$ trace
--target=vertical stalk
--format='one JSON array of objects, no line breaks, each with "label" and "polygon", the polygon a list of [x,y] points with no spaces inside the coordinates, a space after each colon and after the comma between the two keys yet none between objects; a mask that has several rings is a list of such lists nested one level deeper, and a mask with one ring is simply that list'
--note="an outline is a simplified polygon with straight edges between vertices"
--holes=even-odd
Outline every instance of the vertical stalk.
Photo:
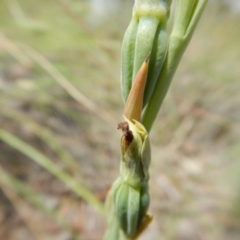
[{"label": "vertical stalk", "polygon": [[[122,52],[122,77],[121,81],[123,98],[126,103],[124,113],[124,121],[118,125],[118,129],[122,129],[121,148],[120,175],[113,184],[109,192],[107,199],[108,225],[104,240],[135,240],[149,224],[153,218],[147,213],[150,200],[148,188],[150,159],[151,161],[150,144],[148,134],[159,110],[181,58],[190,40],[197,23],[207,1],[208,0],[177,0],[173,29],[168,43],[166,26],[170,10],[171,0],[135,0],[132,19],[124,37]],[[142,109],[146,105],[144,113],[142,115]],[[150,51],[152,53],[147,58]]]}]

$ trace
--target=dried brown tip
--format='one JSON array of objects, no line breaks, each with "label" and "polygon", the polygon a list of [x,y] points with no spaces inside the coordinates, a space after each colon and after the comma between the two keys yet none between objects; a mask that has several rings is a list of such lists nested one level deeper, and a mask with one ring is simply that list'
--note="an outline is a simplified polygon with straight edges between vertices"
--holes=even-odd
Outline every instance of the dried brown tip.
[{"label": "dried brown tip", "polygon": [[133,140],[134,136],[133,138],[133,134],[132,132],[129,128],[129,124],[126,122],[121,122],[123,123],[119,123],[117,129],[121,129],[123,133],[121,144],[121,149],[123,154],[124,154],[129,146]]},{"label": "dried brown tip", "polygon": [[145,60],[145,63],[148,63],[150,59],[151,55],[151,53],[150,51]]}]

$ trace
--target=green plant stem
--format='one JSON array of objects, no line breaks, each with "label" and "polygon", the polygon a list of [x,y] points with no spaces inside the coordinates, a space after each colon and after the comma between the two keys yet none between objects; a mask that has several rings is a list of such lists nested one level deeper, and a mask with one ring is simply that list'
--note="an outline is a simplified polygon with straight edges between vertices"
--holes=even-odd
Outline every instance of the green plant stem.
[{"label": "green plant stem", "polygon": [[16,149],[27,156],[33,160],[64,183],[80,197],[93,206],[102,214],[106,214],[102,203],[98,200],[94,194],[93,194],[87,189],[78,184],[73,178],[58,167],[48,158],[32,147],[18,138],[14,136],[10,133],[2,129],[0,129],[0,139],[12,147]]}]

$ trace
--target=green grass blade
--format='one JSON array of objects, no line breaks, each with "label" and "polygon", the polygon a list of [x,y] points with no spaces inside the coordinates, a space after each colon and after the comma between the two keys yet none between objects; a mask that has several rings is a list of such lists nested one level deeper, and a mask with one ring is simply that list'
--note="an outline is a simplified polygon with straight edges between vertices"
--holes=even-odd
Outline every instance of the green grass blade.
[{"label": "green grass blade", "polygon": [[22,182],[5,171],[0,164],[0,186],[6,186],[12,190],[23,198],[28,202],[33,205],[53,219],[54,221],[62,227],[68,230],[72,231],[68,225],[60,218],[56,212],[48,207],[44,204],[44,200],[42,198],[39,194],[28,187],[23,183]]},{"label": "green grass blade", "polygon": [[93,206],[102,214],[104,214],[104,209],[103,205],[96,197],[92,192],[78,184],[73,178],[62,170],[57,166],[48,158],[32,147],[28,144],[16,137],[10,133],[2,129],[0,129],[0,139],[12,147],[16,149],[27,156],[34,161],[44,168],[49,172],[55,176],[64,183],[80,197]]},{"label": "green grass blade", "polygon": [[20,125],[25,124],[24,128],[28,129],[31,132],[41,139],[44,143],[56,153],[60,161],[62,161],[66,167],[66,169],[75,175],[77,174],[78,168],[76,160],[65,150],[64,151],[63,145],[60,139],[54,135],[50,128],[42,126],[42,125],[30,119],[25,116],[20,112],[15,110],[14,112],[9,110],[7,111],[5,110],[2,114],[11,119],[15,121],[17,120]]}]

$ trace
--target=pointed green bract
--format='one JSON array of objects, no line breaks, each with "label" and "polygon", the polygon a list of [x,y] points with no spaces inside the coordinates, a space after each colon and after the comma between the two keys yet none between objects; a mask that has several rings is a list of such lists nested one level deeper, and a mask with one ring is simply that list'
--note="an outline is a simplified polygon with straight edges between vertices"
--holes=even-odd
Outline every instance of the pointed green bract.
[{"label": "pointed green bract", "polygon": [[191,38],[197,24],[207,2],[207,0],[176,0],[176,6],[175,15],[172,33],[170,35],[168,50],[164,63],[153,92],[144,112],[142,119],[142,123],[149,132],[150,130],[159,110],[169,88],[171,81],[178,66],[182,56]]},{"label": "pointed green bract", "polygon": [[130,23],[125,33],[122,45],[122,61],[121,82],[121,86],[122,94],[124,101],[125,102],[126,102],[130,91],[132,86],[133,67],[134,63],[135,45],[135,43],[138,25],[138,23],[137,19],[133,18]]},{"label": "pointed green bract", "polygon": [[151,57],[149,67],[148,76],[146,84],[144,97],[143,102],[143,106],[147,106],[146,105],[151,97],[152,94],[159,75],[163,65],[167,52],[168,42],[168,38],[166,28],[166,22],[163,22],[162,25],[159,25],[157,30],[152,48],[151,53]]}]

